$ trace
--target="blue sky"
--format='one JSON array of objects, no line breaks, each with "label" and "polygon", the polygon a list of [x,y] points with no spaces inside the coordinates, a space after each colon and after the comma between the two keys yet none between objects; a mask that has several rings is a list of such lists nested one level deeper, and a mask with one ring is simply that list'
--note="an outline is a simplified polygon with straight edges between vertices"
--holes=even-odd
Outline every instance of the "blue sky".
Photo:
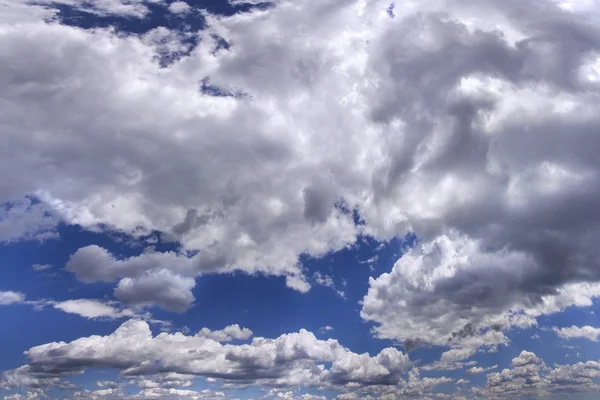
[{"label": "blue sky", "polygon": [[373,0],[273,1],[64,0],[49,1],[0,0],[0,93],[0,397],[7,399],[264,399],[287,400],[422,399],[594,399],[600,391],[600,255],[596,242],[600,234],[600,164],[597,157],[600,105],[600,8],[592,2],[558,0],[399,2]]}]

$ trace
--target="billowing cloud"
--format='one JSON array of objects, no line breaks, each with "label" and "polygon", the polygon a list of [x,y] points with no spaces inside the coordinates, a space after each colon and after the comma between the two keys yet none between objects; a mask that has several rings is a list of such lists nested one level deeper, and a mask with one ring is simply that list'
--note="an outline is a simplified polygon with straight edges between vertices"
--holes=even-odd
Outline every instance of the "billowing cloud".
[{"label": "billowing cloud", "polygon": [[[577,305],[589,305],[600,293],[599,250],[595,239],[600,235],[599,100],[600,34],[596,6],[546,0],[401,1],[387,14],[389,3],[357,1],[277,1],[274,7],[225,17],[206,15],[207,30],[198,33],[199,45],[185,56],[166,65],[157,58],[164,49],[160,37],[170,44],[184,42],[183,34],[163,30],[141,35],[121,35],[110,29],[85,30],[51,21],[42,9],[11,0],[6,2],[10,18],[0,17],[0,127],[1,198],[12,202],[34,194],[49,214],[32,202],[23,205],[2,231],[2,239],[47,237],[59,219],[91,229],[117,230],[139,237],[158,230],[182,244],[179,252],[147,253],[127,258],[93,246],[77,250],[66,267],[83,281],[115,281],[115,295],[128,305],[155,305],[181,312],[193,304],[194,279],[206,273],[244,272],[281,276],[291,288],[307,293],[311,286],[298,259],[301,254],[317,257],[351,246],[360,234],[384,240],[414,232],[419,242],[385,274],[371,278],[360,316],[375,323],[376,336],[402,341],[408,349],[426,343],[448,347],[441,360],[450,364],[470,357],[481,347],[490,351],[507,342],[503,330],[534,325],[537,317]],[[148,12],[143,2],[86,2],[95,12],[142,17]],[[336,379],[390,379],[378,368],[358,372],[350,358]],[[77,8],[85,4],[62,1]]]},{"label": "billowing cloud", "polygon": [[[362,385],[398,384],[411,364],[408,357],[395,348],[386,348],[375,356],[353,353],[333,339],[320,340],[306,330],[283,335],[275,339],[255,337],[250,344],[234,345],[229,344],[223,345],[202,331],[196,336],[186,336],[181,333],[170,334],[164,333],[153,336],[147,323],[140,320],[128,320],[110,335],[84,337],[68,343],[54,342],[31,348],[24,353],[30,362],[21,368],[5,372],[4,386],[42,386],[46,384],[57,384],[62,377],[74,375],[93,368],[117,368],[124,377],[142,377],[168,373],[186,374],[191,377],[210,377],[232,382],[260,384],[270,386],[305,386],[357,384]],[[243,338],[248,334],[234,325],[224,329],[228,335]],[[181,376],[168,379],[182,381]],[[331,363],[330,369],[325,367],[325,363]]]},{"label": "billowing cloud", "polygon": [[475,388],[474,392],[490,399],[509,399],[529,397],[544,398],[579,393],[594,392],[600,389],[598,382],[600,375],[600,363],[596,361],[581,362],[570,365],[556,365],[552,368],[548,368],[541,359],[531,352],[523,351],[520,355],[512,360],[512,368],[507,368],[501,371],[488,374],[485,389]]},{"label": "billowing cloud", "polygon": [[191,307],[194,297],[191,290],[195,287],[195,279],[174,274],[168,270],[159,270],[161,271],[149,272],[139,277],[129,278],[123,278],[119,283],[114,292],[115,296],[125,304],[132,306],[138,306],[157,305],[167,310],[178,312],[182,312]]}]

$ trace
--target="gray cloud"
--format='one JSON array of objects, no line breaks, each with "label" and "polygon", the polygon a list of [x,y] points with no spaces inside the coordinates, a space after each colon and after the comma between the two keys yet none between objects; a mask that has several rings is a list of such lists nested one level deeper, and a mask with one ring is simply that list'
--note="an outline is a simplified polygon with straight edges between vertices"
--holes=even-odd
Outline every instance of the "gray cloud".
[{"label": "gray cloud", "polygon": [[139,277],[121,279],[113,294],[126,305],[135,306],[157,305],[167,310],[178,312],[186,311],[192,304],[195,299],[193,295],[192,290],[196,284],[194,278],[188,278],[174,274],[168,270],[161,270],[148,273]]}]

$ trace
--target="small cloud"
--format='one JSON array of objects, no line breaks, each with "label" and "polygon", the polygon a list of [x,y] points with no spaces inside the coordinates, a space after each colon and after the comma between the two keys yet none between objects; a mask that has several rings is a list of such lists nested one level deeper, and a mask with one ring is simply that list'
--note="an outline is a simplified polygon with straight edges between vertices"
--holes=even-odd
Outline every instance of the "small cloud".
[{"label": "small cloud", "polygon": [[79,315],[79,316],[90,319],[102,318],[115,319],[125,317],[131,317],[135,314],[130,310],[126,309],[122,310],[116,308],[109,304],[98,300],[86,299],[77,299],[73,300],[69,300],[53,304],[53,307],[67,313]]},{"label": "small cloud", "polygon": [[229,342],[235,340],[246,340],[250,338],[254,333],[249,329],[244,327],[240,327],[237,323],[226,327],[222,330],[216,330],[214,331],[208,328],[203,328],[198,332],[196,336],[208,338],[218,342]]},{"label": "small cloud", "polygon": [[4,305],[17,304],[23,303],[25,300],[25,296],[23,293],[11,291],[0,291],[0,305]]},{"label": "small cloud", "polygon": [[168,9],[171,13],[176,14],[181,14],[189,12],[192,8],[186,2],[182,1],[175,1],[169,5]]},{"label": "small cloud", "polygon": [[35,271],[43,271],[52,268],[52,265],[48,264],[34,264],[30,267]]},{"label": "small cloud", "polygon": [[482,373],[498,368],[498,365],[494,365],[492,366],[487,368],[479,367],[480,366],[470,368],[467,370],[466,371],[467,374],[469,374],[473,375]]},{"label": "small cloud", "polygon": [[316,285],[330,288],[335,291],[337,295],[343,299],[347,299],[346,298],[345,292],[337,289],[332,277],[328,275],[318,272],[313,273],[313,280]]},{"label": "small cloud", "polygon": [[358,261],[360,265],[361,264],[370,264],[378,261],[379,259],[379,255],[376,255],[366,260]]},{"label": "small cloud", "polygon": [[329,332],[334,330],[334,328],[330,326],[327,325],[327,326],[322,327],[318,330],[322,333],[324,333]]}]

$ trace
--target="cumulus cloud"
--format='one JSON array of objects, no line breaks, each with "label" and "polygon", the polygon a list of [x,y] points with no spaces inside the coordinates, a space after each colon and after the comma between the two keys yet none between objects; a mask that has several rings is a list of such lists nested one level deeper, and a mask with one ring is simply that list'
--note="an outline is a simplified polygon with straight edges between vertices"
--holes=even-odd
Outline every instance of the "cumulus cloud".
[{"label": "cumulus cloud", "polygon": [[183,1],[176,1],[172,3],[168,6],[168,10],[172,13],[177,14],[181,14],[189,12],[191,8],[188,3],[187,3]]},{"label": "cumulus cloud", "polygon": [[197,335],[209,338],[218,342],[229,342],[235,340],[245,340],[251,337],[253,333],[250,329],[246,328],[241,328],[238,324],[234,324],[226,327],[222,330],[217,330],[213,331],[207,328],[204,328],[199,331]]},{"label": "cumulus cloud", "polygon": [[136,393],[130,394],[118,388],[112,388],[96,390],[89,390],[75,391],[72,397],[76,400],[107,400],[111,399],[126,400],[140,400],[157,399],[178,400],[182,399],[189,400],[224,400],[227,398],[224,392],[211,390],[212,389],[194,390],[175,388],[169,388],[155,387],[153,388],[146,388]]},{"label": "cumulus cloud", "polygon": [[192,291],[196,284],[193,278],[185,277],[175,274],[168,270],[161,270],[153,272],[148,272],[141,276],[131,278],[127,277],[122,279],[114,291],[114,295],[125,304],[132,306],[140,306],[157,305],[167,310],[178,312],[183,312],[192,306],[193,301],[195,300]]},{"label": "cumulus cloud", "polygon": [[[353,384],[366,385],[397,384],[410,366],[408,357],[396,349],[388,347],[375,356],[353,353],[333,339],[320,340],[306,330],[283,335],[275,339],[257,337],[249,344],[236,345],[222,344],[201,332],[195,336],[186,336],[181,333],[163,333],[153,336],[147,323],[140,320],[128,320],[110,335],[83,337],[68,343],[54,342],[31,348],[24,353],[30,362],[21,368],[6,372],[3,382],[4,386],[42,386],[46,384],[57,384],[62,377],[74,375],[91,368],[117,368],[124,377],[139,378],[172,372],[197,377],[202,376],[242,383],[248,382],[270,386],[308,386]],[[223,329],[231,336],[247,337],[248,333],[234,326]],[[181,376],[169,379],[181,381]],[[327,369],[324,363],[331,363]]]},{"label": "cumulus cloud", "polygon": [[487,398],[496,399],[511,399],[528,397],[545,398],[577,393],[591,393],[600,389],[598,382],[600,375],[600,363],[593,361],[581,362],[570,365],[556,365],[552,368],[548,368],[541,359],[531,352],[523,351],[520,355],[512,360],[511,368],[507,368],[501,371],[488,374],[485,388],[474,388],[474,392]]},{"label": "cumulus cloud", "polygon": [[[537,316],[588,303],[600,293],[598,259],[600,178],[598,157],[600,36],[593,6],[547,0],[397,2],[391,19],[380,2],[299,0],[226,17],[206,15],[207,30],[198,33],[199,44],[190,54],[165,66],[157,60],[160,42],[107,29],[85,30],[47,21],[37,5],[32,18],[21,3],[7,2],[11,18],[0,18],[0,91],[2,135],[0,139],[0,197],[11,201],[32,194],[61,219],[91,229],[113,229],[140,236],[155,230],[168,233],[183,245],[178,253],[146,253],[126,260],[99,247],[79,249],[66,267],[84,281],[118,281],[115,295],[132,305],[154,304],[179,312],[193,304],[193,279],[205,273],[247,272],[285,277],[287,286],[306,293],[311,287],[297,258],[302,254],[317,257],[352,245],[360,234],[383,240],[413,232],[420,242],[396,263],[391,272],[372,278],[362,306],[361,317],[376,324],[375,335],[404,342],[407,349],[425,343],[450,347],[443,360],[451,363],[471,356],[480,346],[492,349],[506,342],[503,329],[535,325]],[[141,17],[148,9],[142,2],[104,2],[68,3],[91,8],[97,12]],[[35,237],[51,230],[52,220],[46,226],[15,223],[2,237]],[[212,90],[202,90],[202,82],[210,82]],[[164,276],[164,286],[158,290],[158,276]],[[175,33],[169,41],[183,40]]]},{"label": "cumulus cloud", "polygon": [[559,337],[566,339],[580,338],[584,338],[593,341],[598,341],[598,337],[600,336],[600,328],[596,328],[589,326],[578,327],[576,326],[572,326],[570,327],[560,328],[554,327],[553,330]]},{"label": "cumulus cloud", "polygon": [[0,291],[0,305],[6,305],[23,303],[25,300],[25,296],[23,293],[12,291]]}]

